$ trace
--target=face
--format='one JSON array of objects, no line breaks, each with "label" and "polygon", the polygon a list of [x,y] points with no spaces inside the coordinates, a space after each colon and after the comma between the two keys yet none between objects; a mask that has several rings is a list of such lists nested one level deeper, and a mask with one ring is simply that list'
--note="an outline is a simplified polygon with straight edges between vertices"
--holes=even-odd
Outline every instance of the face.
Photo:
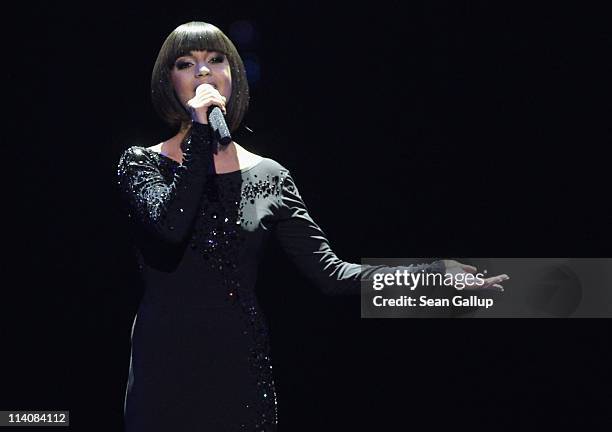
[{"label": "face", "polygon": [[218,90],[221,95],[226,97],[228,104],[232,91],[232,82],[230,65],[226,55],[222,53],[214,51],[191,51],[190,55],[181,56],[177,58],[171,72],[171,78],[174,89],[180,101],[186,106],[186,103],[195,96],[195,91],[198,86],[205,83],[210,84]]}]

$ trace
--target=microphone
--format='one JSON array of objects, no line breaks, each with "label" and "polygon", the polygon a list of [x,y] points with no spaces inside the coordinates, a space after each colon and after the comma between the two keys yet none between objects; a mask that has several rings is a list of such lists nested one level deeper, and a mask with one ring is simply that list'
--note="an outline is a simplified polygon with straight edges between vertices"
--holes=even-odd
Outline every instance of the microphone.
[{"label": "microphone", "polygon": [[223,114],[221,110],[218,106],[209,106],[208,115],[208,121],[211,128],[214,136],[220,144],[226,146],[231,142],[232,138]]}]

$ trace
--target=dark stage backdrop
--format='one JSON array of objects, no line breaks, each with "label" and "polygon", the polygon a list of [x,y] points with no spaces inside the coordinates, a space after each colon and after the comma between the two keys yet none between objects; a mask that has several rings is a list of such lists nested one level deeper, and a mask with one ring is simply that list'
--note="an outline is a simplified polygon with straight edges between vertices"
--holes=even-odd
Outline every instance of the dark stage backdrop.
[{"label": "dark stage backdrop", "polygon": [[[3,14],[3,87],[4,235],[0,409],[69,409],[74,431],[120,431],[128,366],[131,323],[140,297],[115,188],[116,165],[121,151],[132,145],[154,145],[172,134],[153,113],[149,99],[150,73],[159,47],[168,33],[183,21],[204,20],[237,33],[243,20],[254,26],[254,37],[235,42],[244,58],[249,58],[252,100],[243,131],[235,137],[245,148],[276,160],[291,170],[313,217],[326,231],[338,256],[353,262],[365,257],[611,257],[609,154],[611,37],[607,10],[552,3],[547,4],[449,1],[377,2],[362,6],[332,7],[330,2],[253,2],[248,6],[225,2],[130,6],[101,3],[73,6],[6,5]],[[260,297],[270,320],[282,431],[321,430],[406,430],[426,421],[432,430],[445,426],[471,430],[507,426],[574,427],[601,431],[610,425],[612,338],[610,320],[360,320],[358,298],[328,298],[316,291],[272,243],[268,249],[259,281]]]}]

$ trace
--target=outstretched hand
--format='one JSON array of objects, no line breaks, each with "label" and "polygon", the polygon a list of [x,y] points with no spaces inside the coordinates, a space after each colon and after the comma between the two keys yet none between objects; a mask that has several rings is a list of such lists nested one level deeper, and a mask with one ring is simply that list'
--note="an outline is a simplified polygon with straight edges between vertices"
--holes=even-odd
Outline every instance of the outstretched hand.
[{"label": "outstretched hand", "polygon": [[[454,287],[458,289],[477,290],[483,290],[487,289],[501,292],[505,291],[501,283],[509,279],[508,274],[503,274],[484,279],[480,278],[474,278],[468,282],[465,278],[465,276],[462,277],[462,288]],[[445,273],[453,275],[454,280],[458,274],[474,274],[478,271],[476,267],[458,262],[454,260],[443,260],[445,267]]]}]

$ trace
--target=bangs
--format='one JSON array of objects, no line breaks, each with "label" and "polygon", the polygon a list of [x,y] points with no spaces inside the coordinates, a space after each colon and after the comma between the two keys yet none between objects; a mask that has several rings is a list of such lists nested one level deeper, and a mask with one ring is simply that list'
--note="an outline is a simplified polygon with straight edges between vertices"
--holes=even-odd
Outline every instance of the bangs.
[{"label": "bangs", "polygon": [[192,51],[216,51],[227,55],[231,50],[221,32],[215,27],[211,25],[199,25],[195,26],[182,26],[185,27],[176,32],[175,36],[168,46],[166,61],[166,65],[171,68],[178,57],[190,55]]}]

